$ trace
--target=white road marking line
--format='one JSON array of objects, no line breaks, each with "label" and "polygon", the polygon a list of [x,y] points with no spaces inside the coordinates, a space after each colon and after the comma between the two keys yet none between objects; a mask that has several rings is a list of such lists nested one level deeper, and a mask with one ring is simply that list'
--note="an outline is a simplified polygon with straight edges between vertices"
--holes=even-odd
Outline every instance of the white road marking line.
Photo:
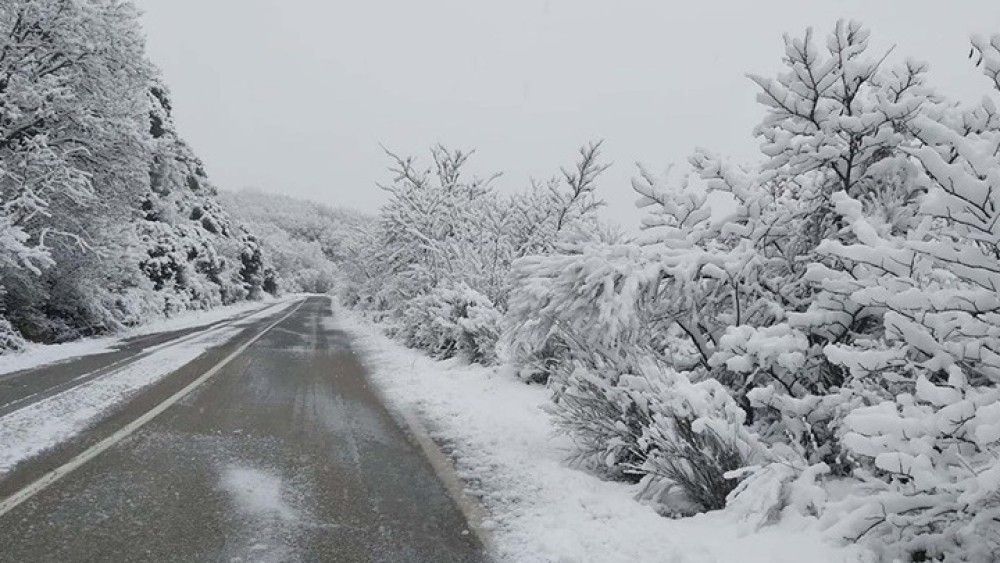
[{"label": "white road marking line", "polygon": [[[38,401],[29,403],[0,415],[0,419],[14,414],[23,408],[31,406],[38,402],[53,398],[75,390],[82,385],[94,380],[110,376],[164,349],[173,347],[190,342],[197,339],[220,332],[252,316],[283,305],[282,303],[266,305],[247,312],[238,313],[230,318],[193,328],[204,328],[203,331],[187,334],[141,350],[134,355],[118,360],[107,365],[90,371],[26,396],[7,403],[0,406],[0,410],[4,410],[11,406],[18,405],[37,395],[54,390],[52,394],[42,398]],[[156,333],[147,336],[153,337],[163,333]],[[37,367],[47,367],[56,364],[48,364]]]},{"label": "white road marking line", "polygon": [[38,394],[38,391],[30,394],[19,399],[14,400],[7,403],[0,405],[0,410],[4,409],[10,406],[30,399]]},{"label": "white road marking line", "polygon": [[288,313],[269,325],[220,361],[192,382],[125,426],[103,439],[64,464],[41,477],[0,502],[0,518],[19,505],[130,435],[209,379],[275,326],[289,317],[298,310],[306,300],[302,299]]},{"label": "white road marking line", "polygon": [[[140,350],[137,354],[114,362],[108,365],[75,377],[69,381],[74,381],[95,375],[105,370],[111,370],[108,375],[124,365],[133,363],[163,349],[190,341],[228,327],[255,314],[263,312],[275,305],[266,305],[245,313],[241,312],[228,319],[221,320],[194,328],[204,328],[205,330],[183,335]],[[144,337],[148,340],[169,331],[151,334]]]}]

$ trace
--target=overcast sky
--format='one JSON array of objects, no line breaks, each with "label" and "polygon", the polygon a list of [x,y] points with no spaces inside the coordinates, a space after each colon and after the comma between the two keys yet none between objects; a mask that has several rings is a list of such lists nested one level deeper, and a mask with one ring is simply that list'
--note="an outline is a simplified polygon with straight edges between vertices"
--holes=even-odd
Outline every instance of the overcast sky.
[{"label": "overcast sky", "polygon": [[931,81],[943,91],[967,99],[979,97],[987,85],[967,59],[969,34],[1000,31],[1000,4],[997,0],[801,1],[709,1],[508,0],[488,2],[465,0],[140,0],[150,52],[173,91],[176,121],[220,188],[255,188],[373,211],[384,199],[374,182],[386,179],[380,142],[400,153],[426,154],[426,147],[439,141],[451,147],[477,148],[476,169],[481,172],[504,171],[501,189],[520,189],[532,176],[544,179],[573,161],[576,147],[590,139],[605,139],[607,158],[615,163],[602,182],[610,219],[630,223],[634,214],[629,181],[637,160],[657,170],[681,161],[698,145],[749,160],[758,146],[750,131],[761,115],[746,73],[772,74],[780,67],[782,32],[799,33],[810,24],[824,34],[840,16],[860,19],[873,30],[873,43],[931,63]]}]

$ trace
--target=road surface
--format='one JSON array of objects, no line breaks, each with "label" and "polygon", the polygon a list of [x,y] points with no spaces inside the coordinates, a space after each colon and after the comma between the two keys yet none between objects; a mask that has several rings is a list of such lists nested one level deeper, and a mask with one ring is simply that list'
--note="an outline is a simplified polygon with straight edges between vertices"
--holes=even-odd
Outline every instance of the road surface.
[{"label": "road surface", "polygon": [[228,318],[187,328],[144,335],[126,339],[108,351],[89,355],[71,361],[61,362],[46,367],[0,374],[0,417],[44,398],[104,375],[112,370],[121,368],[163,347],[177,344],[204,334],[211,329],[232,325],[257,312],[269,308],[263,305],[258,308],[234,315]]},{"label": "road surface", "polygon": [[[51,470],[73,460],[200,377],[247,342],[259,337],[198,387],[148,423],[0,517],[0,561],[483,561],[483,548],[426,459],[367,386],[364,369],[344,333],[327,328],[332,306],[326,297],[308,297],[288,315],[288,309],[249,325],[236,339],[215,348],[147,390],[74,441],[20,467],[0,481],[0,500],[36,486]],[[0,381],[0,404],[25,404],[71,384],[77,375],[110,369],[149,348],[196,332],[155,335],[114,357],[82,359],[37,371],[29,390],[25,373]]]}]

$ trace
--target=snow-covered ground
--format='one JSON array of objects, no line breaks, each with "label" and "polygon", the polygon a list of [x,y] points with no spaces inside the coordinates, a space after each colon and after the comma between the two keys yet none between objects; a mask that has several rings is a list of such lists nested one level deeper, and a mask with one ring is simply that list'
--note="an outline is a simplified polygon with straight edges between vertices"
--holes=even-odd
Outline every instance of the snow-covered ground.
[{"label": "snow-covered ground", "polygon": [[751,531],[724,513],[711,513],[678,520],[666,519],[634,499],[638,489],[632,485],[606,481],[566,465],[570,444],[566,436],[558,435],[543,408],[550,400],[543,387],[525,385],[504,370],[467,365],[454,360],[436,361],[391,341],[375,325],[354,312],[338,307],[332,324],[352,335],[371,372],[372,379],[394,407],[419,417],[437,442],[446,443],[469,494],[480,499],[490,517],[483,525],[492,531],[492,541],[501,559],[519,561],[598,562],[637,561],[696,562],[849,562],[874,560],[872,555],[857,547],[838,547],[824,541],[809,519]]},{"label": "snow-covered ground", "polygon": [[[21,461],[57,445],[97,422],[108,411],[142,388],[152,384],[198,357],[209,348],[224,343],[235,336],[250,324],[262,318],[279,313],[297,301],[293,296],[272,303],[237,322],[217,326],[186,339],[161,346],[151,353],[116,370],[0,417],[0,476]],[[236,314],[243,309],[229,308],[225,311],[211,311],[174,322],[172,328],[180,328],[185,321],[197,326]],[[159,330],[169,330],[162,327],[171,325],[164,323],[156,325]],[[47,359],[51,356],[38,355]]]}]

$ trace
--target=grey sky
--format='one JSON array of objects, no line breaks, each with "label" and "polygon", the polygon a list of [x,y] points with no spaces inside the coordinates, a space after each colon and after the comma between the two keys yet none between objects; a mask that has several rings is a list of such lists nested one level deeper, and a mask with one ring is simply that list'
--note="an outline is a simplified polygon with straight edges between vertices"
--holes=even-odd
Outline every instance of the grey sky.
[{"label": "grey sky", "polygon": [[425,153],[431,143],[478,149],[477,171],[503,170],[502,189],[526,186],[529,176],[548,177],[573,159],[576,147],[590,139],[606,139],[606,156],[615,163],[602,184],[611,219],[630,223],[634,214],[629,181],[637,160],[659,170],[672,162],[682,162],[696,145],[749,159],[757,148],[750,131],[760,115],[746,72],[772,74],[780,65],[782,32],[798,34],[809,24],[824,34],[840,16],[858,18],[873,30],[873,43],[931,63],[931,79],[940,90],[969,100],[985,92],[986,84],[967,60],[969,34],[1000,31],[1000,4],[996,0],[842,1],[691,1],[509,0],[490,2],[451,0],[383,0],[350,2],[311,0],[140,0],[152,59],[160,66],[173,92],[177,122],[219,186],[230,189],[251,187],[374,211],[384,196],[373,184],[386,178],[379,142],[401,153]]}]

